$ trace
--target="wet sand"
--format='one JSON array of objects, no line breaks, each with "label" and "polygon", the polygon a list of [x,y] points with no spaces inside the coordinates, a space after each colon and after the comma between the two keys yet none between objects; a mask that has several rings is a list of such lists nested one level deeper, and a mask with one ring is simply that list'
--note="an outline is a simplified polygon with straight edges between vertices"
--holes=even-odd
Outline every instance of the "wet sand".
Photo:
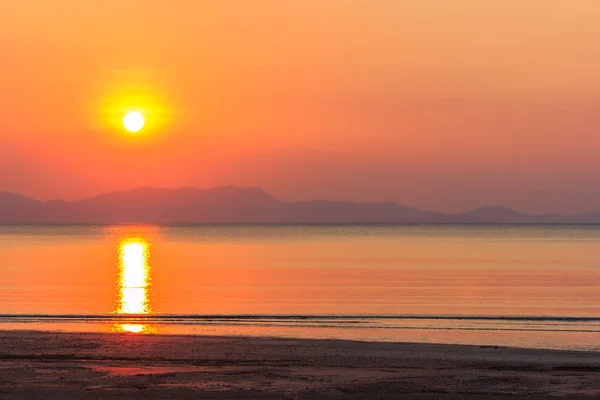
[{"label": "wet sand", "polygon": [[150,399],[169,398],[256,398],[325,399],[329,398],[362,399],[494,399],[600,398],[600,353],[522,349],[493,347],[400,343],[380,343],[336,340],[305,340],[269,338],[145,335],[121,333],[63,333],[0,331],[0,399],[39,399],[93,398],[99,399],[138,398]]}]

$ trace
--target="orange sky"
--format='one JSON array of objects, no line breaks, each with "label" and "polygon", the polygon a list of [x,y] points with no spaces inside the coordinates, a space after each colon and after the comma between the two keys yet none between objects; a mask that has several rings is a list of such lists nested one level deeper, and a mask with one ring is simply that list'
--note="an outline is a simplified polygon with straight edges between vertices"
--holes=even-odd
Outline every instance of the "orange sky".
[{"label": "orange sky", "polygon": [[[61,0],[3,0],[0,4],[0,189],[44,199],[59,198],[75,199],[105,191],[147,185],[160,187],[238,185],[259,185],[281,199],[351,199],[363,201],[396,201],[430,210],[457,211],[485,204],[502,204],[528,211],[600,211],[600,116],[600,3],[596,0],[418,0],[255,0],[101,1]],[[128,136],[116,123],[130,107],[147,109],[148,127],[137,137]]]}]

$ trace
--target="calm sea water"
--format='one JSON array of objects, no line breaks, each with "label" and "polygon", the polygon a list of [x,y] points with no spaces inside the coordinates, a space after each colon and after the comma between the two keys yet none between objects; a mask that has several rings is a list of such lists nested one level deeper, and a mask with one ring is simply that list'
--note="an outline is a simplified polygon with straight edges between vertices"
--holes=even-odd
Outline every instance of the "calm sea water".
[{"label": "calm sea water", "polygon": [[575,349],[600,350],[600,226],[304,226],[217,225],[176,227],[118,226],[0,226],[0,329],[30,329],[87,331],[118,331],[186,334],[253,335],[476,344]]}]

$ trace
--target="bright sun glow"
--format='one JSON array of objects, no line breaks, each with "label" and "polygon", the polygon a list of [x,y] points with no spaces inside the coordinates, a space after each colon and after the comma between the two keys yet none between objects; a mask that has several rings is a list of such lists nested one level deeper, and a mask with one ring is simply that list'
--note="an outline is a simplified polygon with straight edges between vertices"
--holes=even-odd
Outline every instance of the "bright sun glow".
[{"label": "bright sun glow", "polygon": [[123,124],[126,130],[133,133],[140,131],[143,127],[145,123],[144,117],[138,112],[133,111],[126,114],[123,119]]}]

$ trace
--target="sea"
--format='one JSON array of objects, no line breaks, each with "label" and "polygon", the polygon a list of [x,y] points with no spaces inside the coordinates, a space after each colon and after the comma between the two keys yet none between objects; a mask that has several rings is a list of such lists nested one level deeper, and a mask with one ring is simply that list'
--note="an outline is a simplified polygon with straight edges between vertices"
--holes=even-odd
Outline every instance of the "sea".
[{"label": "sea", "polygon": [[600,226],[587,225],[226,225],[152,226],[0,226],[0,330],[30,330],[84,332],[126,332],[130,334],[164,334],[279,337],[439,343],[600,351]]}]

